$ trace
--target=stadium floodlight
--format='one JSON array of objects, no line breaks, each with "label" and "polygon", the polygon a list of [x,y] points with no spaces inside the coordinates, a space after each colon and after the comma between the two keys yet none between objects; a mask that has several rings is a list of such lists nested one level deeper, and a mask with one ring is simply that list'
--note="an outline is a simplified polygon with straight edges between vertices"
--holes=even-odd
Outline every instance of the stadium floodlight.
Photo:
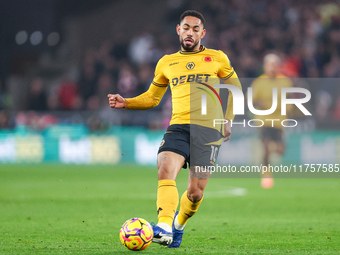
[{"label": "stadium floodlight", "polygon": [[60,34],[57,32],[53,32],[49,34],[47,38],[47,44],[50,46],[54,46],[58,44],[60,39]]},{"label": "stadium floodlight", "polygon": [[40,31],[36,31],[32,33],[30,37],[30,41],[32,45],[37,45],[41,43],[43,39],[43,36],[41,32]]},{"label": "stadium floodlight", "polygon": [[24,30],[20,31],[16,34],[15,39],[15,40],[18,45],[22,45],[23,44],[27,41],[28,37],[28,33]]}]

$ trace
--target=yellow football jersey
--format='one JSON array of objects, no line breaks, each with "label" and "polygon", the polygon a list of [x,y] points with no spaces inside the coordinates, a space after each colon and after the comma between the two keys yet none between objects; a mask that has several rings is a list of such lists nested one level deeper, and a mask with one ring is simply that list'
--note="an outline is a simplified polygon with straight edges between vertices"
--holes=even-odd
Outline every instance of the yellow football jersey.
[{"label": "yellow football jersey", "polygon": [[[170,124],[195,124],[216,129],[221,132],[221,127],[214,127],[212,120],[215,118],[224,119],[224,118],[232,120],[234,117],[232,104],[233,102],[231,93],[229,93],[227,111],[226,115],[221,115],[222,103],[219,94],[219,89],[214,87],[215,84],[220,84],[220,77],[225,81],[242,89],[238,78],[227,56],[222,51],[209,49],[202,46],[199,51],[191,52],[186,52],[180,51],[170,55],[166,55],[160,59],[156,67],[154,79],[148,91],[134,98],[126,99],[127,105],[126,109],[148,109],[158,105],[168,86],[170,86],[172,95],[172,118]],[[202,94],[208,94],[207,99],[207,103],[208,107],[206,117],[201,114],[201,100]],[[210,105],[218,106],[220,110],[216,110],[211,109]],[[198,119],[192,116],[200,116]]]},{"label": "yellow football jersey", "polygon": [[[272,114],[268,115],[255,115],[255,118],[263,121],[265,127],[272,127],[282,129],[281,122],[287,117],[281,115],[281,89],[285,87],[292,87],[293,85],[292,80],[286,76],[280,74],[275,77],[277,78],[270,79],[267,75],[263,74],[253,81],[251,86],[253,89],[253,104],[259,106],[253,106],[259,110],[267,110],[271,108],[273,101],[273,88],[277,88],[277,108]],[[273,118],[277,121],[265,121]],[[289,108],[286,109],[289,110]]]}]

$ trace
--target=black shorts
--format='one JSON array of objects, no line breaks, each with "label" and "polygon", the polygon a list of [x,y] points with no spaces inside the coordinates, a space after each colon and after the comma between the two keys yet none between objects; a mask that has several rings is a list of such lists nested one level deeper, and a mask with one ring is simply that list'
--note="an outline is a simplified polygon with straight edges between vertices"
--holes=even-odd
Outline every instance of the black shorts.
[{"label": "black shorts", "polygon": [[268,139],[272,141],[279,142],[283,142],[283,134],[281,129],[270,127],[262,127],[261,130],[261,135],[262,139]]},{"label": "black shorts", "polygon": [[175,125],[170,125],[165,133],[162,141],[160,145],[158,153],[165,151],[171,151],[183,156],[185,159],[185,163],[182,168],[187,168],[187,163],[191,166],[212,166],[215,164],[222,141],[223,138],[221,133],[214,129],[204,127],[196,125],[184,124],[173,124]]}]

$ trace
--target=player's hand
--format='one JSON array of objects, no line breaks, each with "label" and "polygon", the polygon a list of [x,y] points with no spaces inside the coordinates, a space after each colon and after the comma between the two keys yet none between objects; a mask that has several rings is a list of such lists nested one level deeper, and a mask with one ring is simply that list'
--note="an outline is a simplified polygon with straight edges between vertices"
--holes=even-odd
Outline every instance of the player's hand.
[{"label": "player's hand", "polygon": [[231,135],[231,121],[227,119],[226,118],[227,122],[227,123],[224,124],[224,142],[226,142],[230,139]]},{"label": "player's hand", "polygon": [[107,96],[109,99],[109,104],[111,108],[117,108],[117,109],[121,108],[125,108],[127,105],[126,101],[121,95],[117,94],[108,94]]}]

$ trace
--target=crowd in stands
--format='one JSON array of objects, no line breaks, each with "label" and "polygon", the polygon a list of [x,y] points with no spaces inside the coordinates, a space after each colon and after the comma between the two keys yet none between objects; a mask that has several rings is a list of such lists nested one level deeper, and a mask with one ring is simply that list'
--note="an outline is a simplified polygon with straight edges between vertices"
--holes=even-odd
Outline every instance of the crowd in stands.
[{"label": "crowd in stands", "polygon": [[[83,54],[76,76],[65,75],[59,85],[52,90],[47,91],[44,86],[46,81],[41,77],[35,77],[31,82],[27,110],[42,111],[70,111],[74,110],[107,111],[108,105],[106,95],[110,93],[118,93],[126,97],[133,97],[147,90],[152,79],[155,66],[159,58],[166,54],[170,54],[179,50],[178,35],[173,31],[183,10],[192,9],[200,11],[205,16],[207,33],[202,43],[207,47],[223,50],[227,55],[240,78],[253,78],[259,76],[262,72],[262,62],[265,54],[273,52],[279,55],[282,60],[281,73],[293,78],[340,78],[340,9],[338,3],[331,1],[303,0],[296,1],[290,0],[259,0],[253,1],[239,0],[225,1],[221,0],[201,1],[182,1],[168,1],[169,11],[162,21],[166,29],[154,33],[142,32],[127,44],[110,37],[97,48],[87,48]],[[313,90],[315,97],[313,102],[317,118],[330,118],[340,121],[340,86],[333,82],[326,82]],[[171,106],[169,99],[171,93],[167,92],[158,109],[163,110],[165,118],[158,126],[164,127],[168,123]],[[0,80],[0,109],[8,108],[10,103],[1,87]]]}]

